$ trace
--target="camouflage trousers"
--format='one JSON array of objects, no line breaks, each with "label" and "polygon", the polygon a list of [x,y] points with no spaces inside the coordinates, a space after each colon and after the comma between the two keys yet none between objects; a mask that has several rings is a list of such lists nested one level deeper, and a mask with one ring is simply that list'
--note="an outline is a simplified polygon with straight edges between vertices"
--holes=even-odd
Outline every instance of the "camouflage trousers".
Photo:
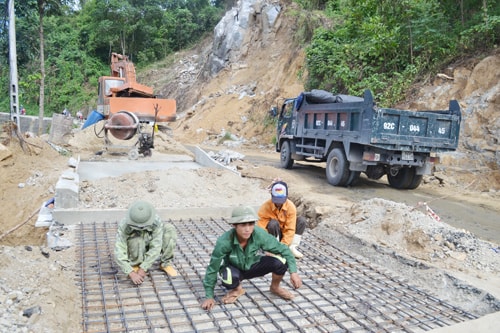
[{"label": "camouflage trousers", "polygon": [[[176,244],[177,238],[176,230],[172,224],[167,223],[163,223],[163,237],[162,246],[160,254],[160,262],[161,266],[165,266],[172,265],[172,261],[174,257],[174,252]],[[134,266],[140,265],[145,260],[145,256],[148,251],[150,247],[149,240],[142,237],[133,237],[128,239],[127,244],[128,251],[128,255],[131,265]]]}]

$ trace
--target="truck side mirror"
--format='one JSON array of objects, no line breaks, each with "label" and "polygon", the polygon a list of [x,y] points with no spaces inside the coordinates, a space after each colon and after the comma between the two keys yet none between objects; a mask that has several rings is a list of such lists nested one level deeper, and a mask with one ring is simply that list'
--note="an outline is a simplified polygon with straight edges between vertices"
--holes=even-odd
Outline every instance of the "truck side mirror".
[{"label": "truck side mirror", "polygon": [[275,106],[271,108],[269,112],[270,116],[275,117],[277,116],[277,106],[276,108]]}]

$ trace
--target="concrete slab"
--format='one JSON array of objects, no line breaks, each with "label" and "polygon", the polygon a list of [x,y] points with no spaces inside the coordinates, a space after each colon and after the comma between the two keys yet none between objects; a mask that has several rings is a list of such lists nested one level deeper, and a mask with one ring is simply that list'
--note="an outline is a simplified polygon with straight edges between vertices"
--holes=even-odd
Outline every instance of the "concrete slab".
[{"label": "concrete slab", "polygon": [[[197,169],[204,167],[219,168],[239,173],[214,160],[199,147],[194,147],[195,161],[191,156],[185,155],[166,154],[156,153],[154,157],[141,160],[130,160],[126,158],[107,159],[100,161],[83,161],[78,158],[77,168],[64,171],[56,186],[56,206],[52,213],[53,220],[69,225],[80,223],[111,221],[118,221],[125,216],[126,209],[118,209],[96,210],[78,208],[79,192],[79,181],[89,181],[111,177],[117,177],[125,174],[149,171],[167,170],[173,168],[178,168],[186,170]],[[159,209],[158,212],[163,219],[207,218],[213,216],[230,216],[232,207],[211,207],[209,208],[199,208]],[[39,226],[45,226],[51,222],[49,219],[43,219]],[[258,210],[259,206],[254,208]]]},{"label": "concrete slab", "polygon": [[195,158],[198,163],[204,166],[209,167],[218,168],[228,170],[239,175],[241,175],[239,172],[227,167],[224,165],[213,159],[203,150],[199,147],[198,146],[194,147]]},{"label": "concrete slab", "polygon": [[177,155],[172,155],[170,159],[152,160],[135,160],[133,161],[124,159],[109,161],[80,161],[78,171],[81,181],[90,181],[102,178],[111,177],[117,177],[129,173],[134,173],[148,171],[166,170],[172,168],[179,168],[187,170],[201,168],[201,165],[193,161],[189,156]]}]

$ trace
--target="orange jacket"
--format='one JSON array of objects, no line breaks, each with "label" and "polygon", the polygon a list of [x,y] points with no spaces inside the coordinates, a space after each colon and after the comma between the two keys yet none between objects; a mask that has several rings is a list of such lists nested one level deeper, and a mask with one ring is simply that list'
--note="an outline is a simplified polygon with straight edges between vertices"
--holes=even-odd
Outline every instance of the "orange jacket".
[{"label": "orange jacket", "polygon": [[258,212],[259,219],[257,223],[258,226],[267,230],[267,226],[270,220],[273,219],[278,221],[280,225],[280,229],[282,234],[281,242],[289,246],[292,242],[293,236],[295,235],[297,214],[296,207],[291,200],[287,199],[280,211],[274,204],[270,198],[269,200],[263,203]]}]

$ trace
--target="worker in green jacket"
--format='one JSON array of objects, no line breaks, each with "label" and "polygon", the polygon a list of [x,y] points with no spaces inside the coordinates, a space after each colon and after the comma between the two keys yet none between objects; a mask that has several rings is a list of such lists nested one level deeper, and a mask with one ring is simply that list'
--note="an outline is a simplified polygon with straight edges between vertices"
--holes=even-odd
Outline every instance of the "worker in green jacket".
[{"label": "worker in green jacket", "polygon": [[221,299],[225,303],[234,303],[245,291],[240,283],[244,280],[262,276],[272,272],[270,291],[288,301],[294,297],[292,293],[279,285],[288,269],[290,273],[290,280],[295,290],[303,284],[297,272],[296,261],[288,246],[280,242],[265,230],[254,225],[258,218],[253,207],[238,207],[232,210],[232,216],[229,223],[233,225],[232,229],[226,232],[217,239],[215,247],[212,252],[210,262],[203,281],[206,297],[201,305],[202,309],[210,310],[215,306],[214,290],[219,274],[223,286],[230,291]]},{"label": "worker in green jacket", "polygon": [[168,276],[173,277],[177,276],[177,272],[172,265],[177,238],[177,234],[173,225],[163,222],[157,214],[155,209],[150,203],[143,201],[136,201],[129,207],[126,217],[120,222],[118,226],[114,253],[116,262],[122,271],[131,279],[134,284],[138,285],[143,283],[148,270],[159,257],[160,259],[160,268],[166,272]]}]

